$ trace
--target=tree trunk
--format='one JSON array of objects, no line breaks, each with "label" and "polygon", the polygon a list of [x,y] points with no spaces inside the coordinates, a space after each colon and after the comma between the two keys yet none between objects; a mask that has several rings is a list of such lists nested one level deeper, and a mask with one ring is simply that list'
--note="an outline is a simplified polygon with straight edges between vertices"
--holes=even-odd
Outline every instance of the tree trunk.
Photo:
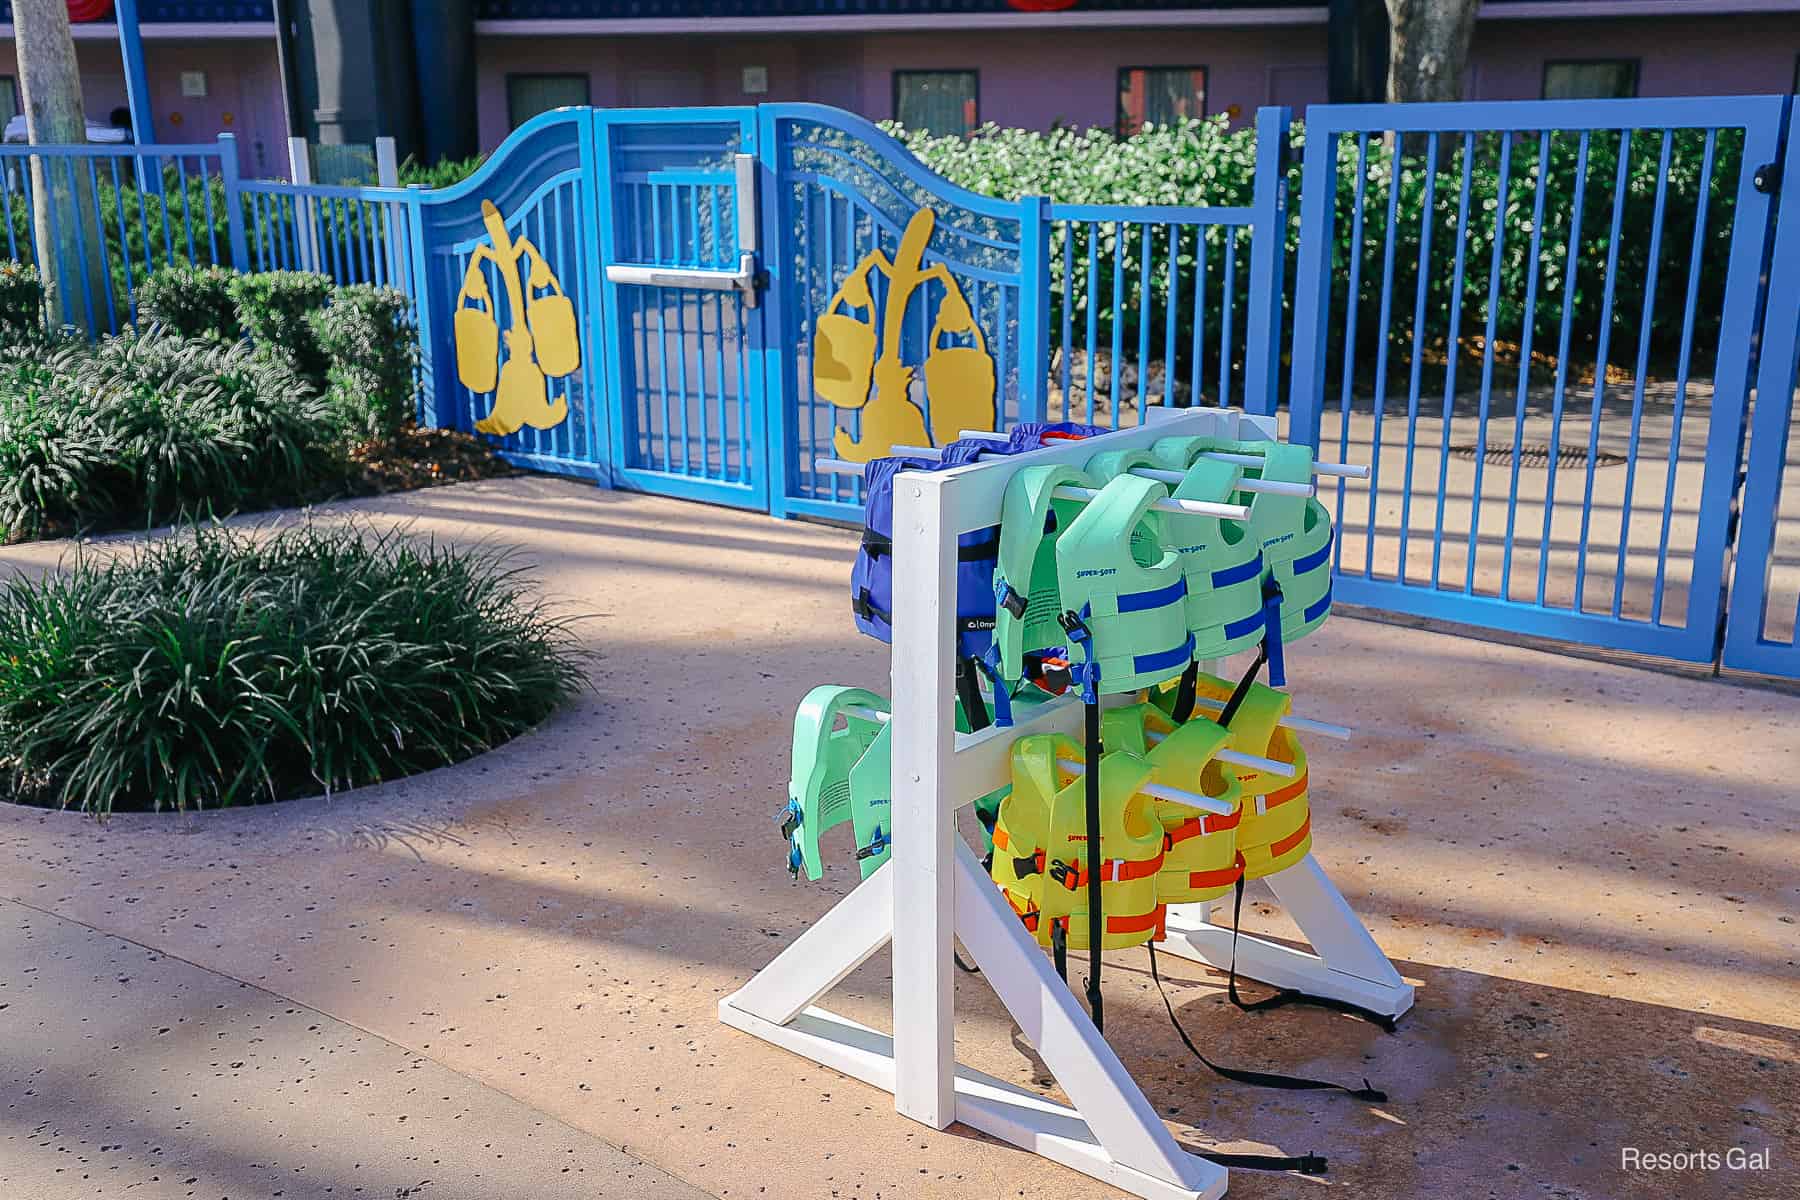
[{"label": "tree trunk", "polygon": [[[86,159],[33,156],[31,164],[35,245],[49,310],[56,322],[90,329],[106,320],[108,275],[105,247],[96,220],[94,190]],[[19,77],[30,143],[35,144],[86,144],[86,119],[66,0],[13,0],[13,10]]]},{"label": "tree trunk", "polygon": [[1387,93],[1390,102],[1454,101],[1460,98],[1480,0],[1386,0],[1391,25]]}]

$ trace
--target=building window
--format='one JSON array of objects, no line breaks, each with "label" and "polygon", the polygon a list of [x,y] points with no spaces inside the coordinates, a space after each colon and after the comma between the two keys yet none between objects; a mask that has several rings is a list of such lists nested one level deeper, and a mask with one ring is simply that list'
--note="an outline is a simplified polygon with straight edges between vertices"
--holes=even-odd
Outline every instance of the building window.
[{"label": "building window", "polygon": [[1206,69],[1202,67],[1156,67],[1152,68],[1126,68],[1119,71],[1118,129],[1122,136],[1136,133],[1146,124],[1169,125],[1182,120],[1204,117],[1206,110]]},{"label": "building window", "polygon": [[909,129],[926,131],[935,136],[966,136],[975,129],[978,119],[978,73],[974,71],[909,71],[894,72],[894,112],[896,121]]},{"label": "building window", "polygon": [[570,74],[514,74],[507,77],[508,108],[511,127],[515,129],[538,114],[564,106],[586,106],[589,102],[589,80],[586,75]]},{"label": "building window", "polygon": [[11,76],[0,75],[0,130],[20,113],[15,79]]},{"label": "building window", "polygon": [[1544,99],[1630,98],[1636,96],[1638,87],[1638,64],[1636,60],[1618,59],[1614,60],[1578,60],[1547,62],[1545,66],[1542,93]]}]

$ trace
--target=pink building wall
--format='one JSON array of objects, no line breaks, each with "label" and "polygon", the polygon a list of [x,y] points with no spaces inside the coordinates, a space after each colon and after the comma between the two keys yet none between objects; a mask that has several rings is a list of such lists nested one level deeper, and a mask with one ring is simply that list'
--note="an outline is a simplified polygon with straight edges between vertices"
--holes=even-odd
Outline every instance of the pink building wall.
[{"label": "pink building wall", "polygon": [[[286,177],[285,127],[279,69],[274,40],[248,39],[198,41],[146,40],[146,67],[149,78],[156,140],[163,143],[211,142],[221,132],[233,132],[238,142],[241,171],[247,177]],[[90,120],[104,123],[114,108],[126,106],[126,93],[118,46],[112,40],[83,38],[76,41],[77,59],[81,69],[84,103]],[[203,71],[208,81],[206,98],[182,97],[180,77],[183,71]],[[0,73],[17,80],[15,42],[0,40]]]},{"label": "pink building wall", "polygon": [[[905,69],[978,69],[980,120],[1027,127],[1111,125],[1115,119],[1117,70],[1130,66],[1207,66],[1209,112],[1248,116],[1259,104],[1288,104],[1298,109],[1328,99],[1324,24],[1232,28],[958,31],[800,36],[482,37],[479,46],[479,126],[482,145],[491,150],[509,131],[505,77],[510,73],[586,73],[596,106],[751,103],[760,100],[812,100],[842,106],[879,120],[892,117],[892,72]],[[1640,96],[1784,92],[1791,88],[1800,47],[1800,18],[1777,16],[1691,18],[1484,21],[1477,30],[1469,91],[1471,99],[1537,99],[1546,60],[1630,57],[1640,61]],[[748,96],[740,90],[743,66],[767,67],[768,93]]]}]

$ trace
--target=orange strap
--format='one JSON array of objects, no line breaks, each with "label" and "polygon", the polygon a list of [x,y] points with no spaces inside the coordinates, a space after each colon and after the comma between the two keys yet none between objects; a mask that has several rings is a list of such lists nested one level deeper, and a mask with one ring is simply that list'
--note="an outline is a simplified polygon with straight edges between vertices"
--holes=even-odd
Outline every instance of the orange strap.
[{"label": "orange strap", "polygon": [[1206,871],[1197,871],[1188,873],[1188,887],[1195,888],[1228,887],[1236,882],[1243,872],[1243,867],[1241,857],[1236,865],[1229,867]]},{"label": "orange strap", "polygon": [[[1100,877],[1101,884],[1130,881],[1152,876],[1160,873],[1165,858],[1160,851],[1154,858],[1140,861],[1105,860]],[[1071,891],[1083,889],[1087,881],[1084,864],[1079,863],[1060,864],[1065,870],[1060,881]]]},{"label": "orange strap", "polygon": [[1308,776],[1302,773],[1297,779],[1280,789],[1262,797],[1262,809],[1266,811],[1291,800],[1305,796],[1308,786]]},{"label": "orange strap", "polygon": [[1002,892],[1009,906],[1021,920],[1028,931],[1035,933],[1039,925],[1040,912],[1036,907],[1028,904],[1022,908],[1013,898],[1011,893],[1002,888]]},{"label": "orange strap", "polygon": [[1296,832],[1289,836],[1272,843],[1269,848],[1270,858],[1277,858],[1296,847],[1310,835],[1310,813],[1306,820]]},{"label": "orange strap", "polygon": [[1151,931],[1158,940],[1162,937],[1167,905],[1159,905],[1142,915],[1107,917],[1107,932],[1115,934],[1132,934]]},{"label": "orange strap", "polygon": [[1172,850],[1175,845],[1195,837],[1234,829],[1241,823],[1241,808],[1229,814],[1187,818],[1174,829],[1165,832],[1165,850]]}]

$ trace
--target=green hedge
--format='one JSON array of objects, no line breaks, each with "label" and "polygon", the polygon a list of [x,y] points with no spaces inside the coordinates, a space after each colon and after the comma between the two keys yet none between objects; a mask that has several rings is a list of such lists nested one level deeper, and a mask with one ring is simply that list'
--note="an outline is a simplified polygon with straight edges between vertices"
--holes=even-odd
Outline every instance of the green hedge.
[{"label": "green hedge", "polygon": [[235,273],[219,266],[170,266],[155,272],[139,286],[137,323],[142,326],[157,326],[176,336],[234,341],[243,335],[232,290]]},{"label": "green hedge", "polygon": [[391,440],[415,414],[415,377],[420,359],[418,332],[411,316],[412,300],[396,289],[356,285],[336,290],[329,307],[312,312],[308,318],[316,344],[328,363],[325,395],[348,430],[360,437]]},{"label": "green hedge", "polygon": [[[1555,355],[1565,307],[1570,315],[1572,357],[1592,353],[1602,324],[1611,323],[1609,358],[1616,364],[1634,359],[1639,345],[1662,152],[1660,134],[1639,134],[1626,150],[1615,295],[1608,314],[1603,288],[1622,138],[1604,131],[1590,137],[1585,175],[1579,175],[1579,135],[1555,133],[1542,163],[1538,136],[1472,135],[1443,135],[1431,164],[1424,139],[1370,140],[1360,172],[1356,139],[1341,138],[1333,269],[1334,313],[1340,313],[1350,280],[1358,175],[1362,176],[1363,219],[1356,325],[1360,374],[1373,372],[1374,353],[1385,335],[1393,366],[1411,360],[1422,234],[1429,228],[1422,352],[1440,357],[1451,332],[1457,245],[1464,249],[1459,336],[1466,350],[1482,332],[1488,315],[1495,213],[1504,216],[1495,340],[1521,341],[1532,261],[1531,223],[1539,178],[1544,178],[1544,218],[1538,241],[1534,351]],[[1036,193],[1067,204],[1246,206],[1254,198],[1255,132],[1212,117],[1119,138],[1104,130],[1036,132],[985,126],[969,138],[939,138],[890,127],[930,168],[966,188],[1006,199]],[[1703,178],[1705,133],[1678,130],[1671,139],[1656,288],[1650,330],[1653,364],[1665,365],[1680,345],[1696,212],[1707,201],[1706,263],[1698,277],[1694,344],[1709,349],[1717,340],[1741,143],[1734,130],[1718,134],[1711,175]],[[1091,243],[1084,225],[1073,230],[1076,341],[1080,343],[1091,302],[1103,347],[1113,340],[1114,249],[1124,267],[1121,341],[1134,356],[1140,330],[1141,228],[1102,225]],[[1166,233],[1158,231],[1151,250],[1152,357],[1160,357],[1169,266]],[[1191,233],[1177,247],[1175,288],[1183,304],[1178,356],[1185,365],[1196,248]],[[1296,151],[1289,164],[1289,313],[1298,240],[1303,129],[1297,124]],[[1223,231],[1212,230],[1207,250],[1209,331],[1219,330]],[[1380,319],[1388,204],[1396,174],[1394,284],[1386,329]],[[1060,335],[1063,254],[1059,233],[1053,244],[1053,343]],[[1237,299],[1241,306],[1248,288],[1247,241],[1238,248]],[[1459,224],[1459,196],[1466,155],[1470,190],[1468,222]],[[1330,334],[1339,353],[1348,322],[1334,315]],[[1569,236],[1576,192],[1584,208],[1578,236]],[[1502,196],[1499,155],[1510,141],[1507,183]],[[1566,292],[1570,258],[1578,264],[1574,289]],[[1095,284],[1089,294],[1089,259],[1097,249]],[[1428,181],[1433,185],[1429,220],[1424,211]]]}]

